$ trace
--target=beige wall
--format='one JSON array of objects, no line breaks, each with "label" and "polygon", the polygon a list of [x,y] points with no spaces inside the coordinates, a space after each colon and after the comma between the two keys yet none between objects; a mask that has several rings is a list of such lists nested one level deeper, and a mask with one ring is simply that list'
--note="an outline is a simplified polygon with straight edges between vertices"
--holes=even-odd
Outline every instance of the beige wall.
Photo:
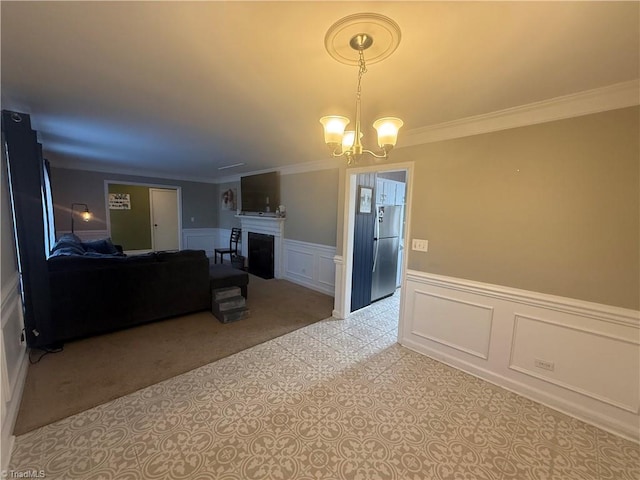
[{"label": "beige wall", "polygon": [[295,240],[330,246],[336,246],[336,231],[338,204],[338,198],[339,172],[337,168],[296,174],[280,175],[281,204],[285,205],[287,217],[285,225],[285,238]]},{"label": "beige wall", "polygon": [[391,154],[394,162],[415,161],[411,216],[411,237],[429,239],[428,253],[408,251],[408,265],[411,269],[634,309],[640,309],[640,190],[639,109],[635,107],[493,133],[399,149]]}]

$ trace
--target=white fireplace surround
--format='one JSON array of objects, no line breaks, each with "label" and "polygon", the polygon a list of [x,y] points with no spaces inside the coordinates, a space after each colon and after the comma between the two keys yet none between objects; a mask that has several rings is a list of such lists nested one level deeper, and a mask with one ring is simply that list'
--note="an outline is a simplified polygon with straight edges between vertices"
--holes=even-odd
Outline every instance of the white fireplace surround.
[{"label": "white fireplace surround", "polygon": [[242,235],[241,250],[242,254],[246,259],[248,256],[248,233],[251,232],[274,236],[274,278],[283,278],[282,257],[282,247],[284,235],[284,224],[285,218],[281,217],[250,215],[235,215],[240,220],[242,231]]}]

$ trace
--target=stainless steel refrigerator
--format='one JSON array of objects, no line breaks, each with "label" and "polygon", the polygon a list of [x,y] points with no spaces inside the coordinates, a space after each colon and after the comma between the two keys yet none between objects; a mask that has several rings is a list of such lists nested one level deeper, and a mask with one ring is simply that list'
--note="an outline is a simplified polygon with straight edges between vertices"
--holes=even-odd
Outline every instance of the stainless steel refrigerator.
[{"label": "stainless steel refrigerator", "polygon": [[404,206],[376,206],[376,219],[374,229],[374,254],[371,299],[372,302],[393,294],[396,288],[398,254],[400,245],[402,210]]}]

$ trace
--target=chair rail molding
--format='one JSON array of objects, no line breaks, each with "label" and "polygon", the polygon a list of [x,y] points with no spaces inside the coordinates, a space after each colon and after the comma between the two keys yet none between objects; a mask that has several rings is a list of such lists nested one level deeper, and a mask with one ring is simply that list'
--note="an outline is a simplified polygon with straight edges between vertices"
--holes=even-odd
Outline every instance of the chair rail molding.
[{"label": "chair rail molding", "polygon": [[637,427],[640,421],[640,311],[633,310],[501,286],[409,270],[405,281],[399,342],[405,346],[502,387],[626,438],[640,442],[640,432]]}]

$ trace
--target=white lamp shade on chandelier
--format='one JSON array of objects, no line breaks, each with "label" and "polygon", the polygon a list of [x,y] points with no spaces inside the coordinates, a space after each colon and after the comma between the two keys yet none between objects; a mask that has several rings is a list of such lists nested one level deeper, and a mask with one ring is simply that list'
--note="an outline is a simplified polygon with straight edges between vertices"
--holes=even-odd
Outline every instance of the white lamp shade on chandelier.
[{"label": "white lamp shade on chandelier", "polygon": [[393,117],[385,117],[377,120],[373,123],[373,127],[376,129],[378,137],[378,145],[384,149],[391,149],[397,144],[398,130],[402,127],[404,122],[401,119]]},{"label": "white lamp shade on chandelier", "polygon": [[324,128],[324,135],[325,143],[330,146],[333,147],[343,144],[344,133],[346,126],[350,121],[347,117],[339,116],[326,116],[319,119]]}]

